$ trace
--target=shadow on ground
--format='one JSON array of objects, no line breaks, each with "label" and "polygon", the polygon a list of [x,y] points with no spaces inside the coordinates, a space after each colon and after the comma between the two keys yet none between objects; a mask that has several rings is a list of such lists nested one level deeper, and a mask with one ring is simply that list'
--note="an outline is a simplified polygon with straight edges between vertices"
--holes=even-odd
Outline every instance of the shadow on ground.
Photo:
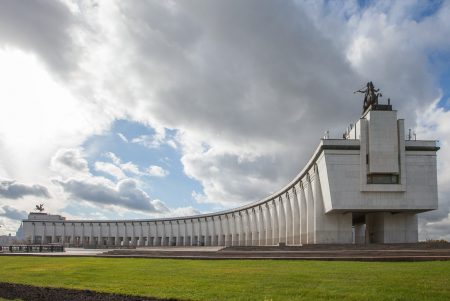
[{"label": "shadow on ground", "polygon": [[179,299],[162,299],[146,297],[101,293],[89,290],[80,290],[57,288],[39,287],[27,285],[6,283],[0,283],[0,297],[8,299],[17,299],[25,301],[42,301],[53,300],[76,301],[171,301],[176,301]]}]

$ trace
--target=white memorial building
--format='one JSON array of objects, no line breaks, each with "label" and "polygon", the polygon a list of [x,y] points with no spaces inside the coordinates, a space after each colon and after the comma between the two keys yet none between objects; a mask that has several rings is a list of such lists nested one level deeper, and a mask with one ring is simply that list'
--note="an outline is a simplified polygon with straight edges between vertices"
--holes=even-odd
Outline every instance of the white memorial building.
[{"label": "white memorial building", "polygon": [[124,246],[249,246],[276,245],[283,243],[287,245],[369,243],[413,243],[418,241],[418,213],[438,209],[436,154],[439,148],[436,141],[414,140],[405,136],[404,120],[397,118],[397,113],[391,106],[378,104],[378,96],[375,100],[368,84],[366,95],[363,115],[342,139],[322,138],[309,161],[293,180],[277,192],[261,200],[235,209],[209,214],[171,218],[136,220],[67,220],[62,216],[43,213],[31,213],[23,223],[24,238],[31,244],[63,243],[67,246],[101,247]]}]

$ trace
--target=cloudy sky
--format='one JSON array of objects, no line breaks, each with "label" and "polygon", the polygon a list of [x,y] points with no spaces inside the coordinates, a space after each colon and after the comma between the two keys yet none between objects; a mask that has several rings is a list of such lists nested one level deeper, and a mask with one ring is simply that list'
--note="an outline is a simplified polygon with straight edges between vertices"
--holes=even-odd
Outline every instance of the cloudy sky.
[{"label": "cloudy sky", "polygon": [[0,226],[0,234],[14,233],[27,213],[37,204],[44,203],[47,211],[79,219],[145,218],[191,214],[230,208],[262,198],[281,187],[298,173],[314,150],[324,132],[329,129],[332,137],[340,137],[349,123],[359,119],[363,98],[352,93],[371,79],[391,101],[408,127],[415,129],[418,139],[439,139],[441,147],[438,158],[439,172],[439,211],[420,215],[420,238],[450,238],[450,38],[450,1],[267,1],[263,0],[233,1],[70,1],[27,1],[5,0],[0,2]]}]

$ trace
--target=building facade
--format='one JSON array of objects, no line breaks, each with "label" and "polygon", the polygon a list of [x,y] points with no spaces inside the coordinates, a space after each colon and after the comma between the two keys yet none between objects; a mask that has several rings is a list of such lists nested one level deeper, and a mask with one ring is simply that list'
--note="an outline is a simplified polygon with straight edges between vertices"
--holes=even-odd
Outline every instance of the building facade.
[{"label": "building facade", "polygon": [[389,105],[374,105],[368,108],[362,116],[342,139],[322,139],[309,161],[296,177],[282,189],[262,200],[231,210],[201,215],[160,219],[136,220],[67,220],[62,216],[42,213],[31,213],[23,223],[23,233],[25,240],[31,243],[63,243],[69,246],[105,247],[111,246],[253,246],[285,244],[290,245],[356,243],[409,243],[418,241],[418,213],[438,209],[436,154],[439,148],[436,141],[413,140],[409,137],[405,139],[404,119],[397,119],[397,112]]}]

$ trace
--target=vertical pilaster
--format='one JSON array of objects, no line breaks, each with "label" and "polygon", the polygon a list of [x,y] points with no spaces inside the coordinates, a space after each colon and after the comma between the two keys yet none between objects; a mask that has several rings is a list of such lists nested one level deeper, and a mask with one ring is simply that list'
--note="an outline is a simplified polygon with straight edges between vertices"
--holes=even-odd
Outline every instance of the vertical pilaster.
[{"label": "vertical pilaster", "polygon": [[292,189],[292,195],[291,202],[293,210],[293,244],[298,246],[301,242],[300,235],[301,224],[300,219],[300,209],[299,200],[296,187],[294,186]]},{"label": "vertical pilaster", "polygon": [[112,235],[111,232],[112,234],[111,229],[111,223],[107,223],[107,231],[108,235],[107,240],[107,245],[109,245],[107,246],[112,245],[111,236]]},{"label": "vertical pilaster", "polygon": [[272,215],[271,213],[272,221],[272,244],[276,245],[280,242],[279,231],[279,226],[278,209],[276,203],[276,199],[275,199],[271,201],[272,209]]},{"label": "vertical pilaster", "polygon": [[[85,228],[84,223],[81,223],[81,229],[80,242],[81,246],[84,246],[85,242]],[[45,231],[45,228],[44,229]]]},{"label": "vertical pilaster", "polygon": [[299,199],[300,221],[300,243],[303,244],[307,244],[307,223],[308,219],[307,221],[308,210],[306,198],[305,189],[303,182],[303,180],[300,181],[299,192]]},{"label": "vertical pilaster", "polygon": [[198,223],[198,245],[202,246],[203,244],[204,246],[203,233],[203,226],[200,218],[197,219]]},{"label": "vertical pilaster", "polygon": [[218,245],[218,241],[217,230],[216,223],[217,219],[215,220],[214,216],[211,217],[212,221],[212,233],[211,244],[212,246],[216,246]]},{"label": "vertical pilaster", "polygon": [[132,233],[131,236],[131,242],[132,246],[136,246],[136,240],[135,236],[136,238],[135,229],[135,223],[133,222],[131,222]]},{"label": "vertical pilaster", "polygon": [[284,198],[285,207],[284,205],[285,210],[285,214],[286,224],[285,223],[286,229],[286,244],[293,244],[293,218],[290,195],[289,196],[289,191],[284,194]]},{"label": "vertical pilaster", "polygon": [[261,206],[258,206],[258,245],[261,246],[266,244],[265,230],[265,226],[263,212],[263,205],[259,205]]},{"label": "vertical pilaster", "polygon": [[191,232],[190,245],[192,246],[194,245],[194,241],[195,231],[194,226],[193,219],[189,220],[191,221]]},{"label": "vertical pilaster", "polygon": [[120,240],[119,242],[120,236],[118,223],[116,221],[115,226],[116,233],[115,238],[115,244],[116,246],[120,246]]},{"label": "vertical pilaster", "polygon": [[52,243],[55,243],[56,241],[56,225],[55,223],[51,223],[52,227]]},{"label": "vertical pilaster", "polygon": [[306,191],[307,214],[307,243],[310,244],[314,244],[314,235],[315,231],[314,226],[315,213],[314,206],[314,201],[312,189],[311,177],[309,173],[307,174]]},{"label": "vertical pilaster", "polygon": [[98,242],[99,246],[103,246],[104,245],[103,242],[102,224],[103,223],[98,223],[99,233],[98,238]]},{"label": "vertical pilaster", "polygon": [[209,238],[210,234],[210,230],[209,221],[207,217],[205,217],[205,238],[204,245],[206,246],[210,246],[210,240]]},{"label": "vertical pilaster", "polygon": [[221,246],[225,246],[225,240],[223,226],[223,222],[222,215],[220,215],[218,216],[219,220],[219,236],[218,241],[219,239],[218,245]]},{"label": "vertical pilaster", "polygon": [[265,245],[273,245],[273,234],[272,236],[273,229],[271,213],[270,207],[268,202],[265,205],[265,223],[266,227],[265,236]]},{"label": "vertical pilaster", "polygon": [[253,244],[253,239],[254,231],[252,225],[252,215],[254,211],[254,208],[250,208],[250,209],[245,210],[246,216],[247,225],[246,244],[248,246],[252,246]]},{"label": "vertical pilaster", "polygon": [[173,244],[173,237],[174,239],[173,230],[173,221],[171,220],[169,220],[169,239],[168,246],[172,246]]},{"label": "vertical pilaster", "polygon": [[225,215],[226,219],[225,221],[226,223],[226,233],[225,242],[226,246],[231,246],[232,244],[232,234],[230,224],[230,219],[228,215],[229,214]]},{"label": "vertical pilaster", "polygon": [[238,226],[237,223],[236,218],[236,214],[234,213],[231,214],[232,218],[231,222],[232,228],[232,246],[238,246],[239,244]]},{"label": "vertical pilaster", "polygon": [[187,241],[188,233],[187,222],[184,218],[183,223],[184,227],[184,231],[183,246],[187,246]]},{"label": "vertical pilaster", "polygon": [[65,244],[67,243],[66,238],[66,224],[64,221],[62,224],[63,228],[62,239],[62,243]]},{"label": "vertical pilaster", "polygon": [[139,230],[140,228],[139,235],[139,246],[145,246],[144,235],[144,231],[142,222],[139,222]]}]

